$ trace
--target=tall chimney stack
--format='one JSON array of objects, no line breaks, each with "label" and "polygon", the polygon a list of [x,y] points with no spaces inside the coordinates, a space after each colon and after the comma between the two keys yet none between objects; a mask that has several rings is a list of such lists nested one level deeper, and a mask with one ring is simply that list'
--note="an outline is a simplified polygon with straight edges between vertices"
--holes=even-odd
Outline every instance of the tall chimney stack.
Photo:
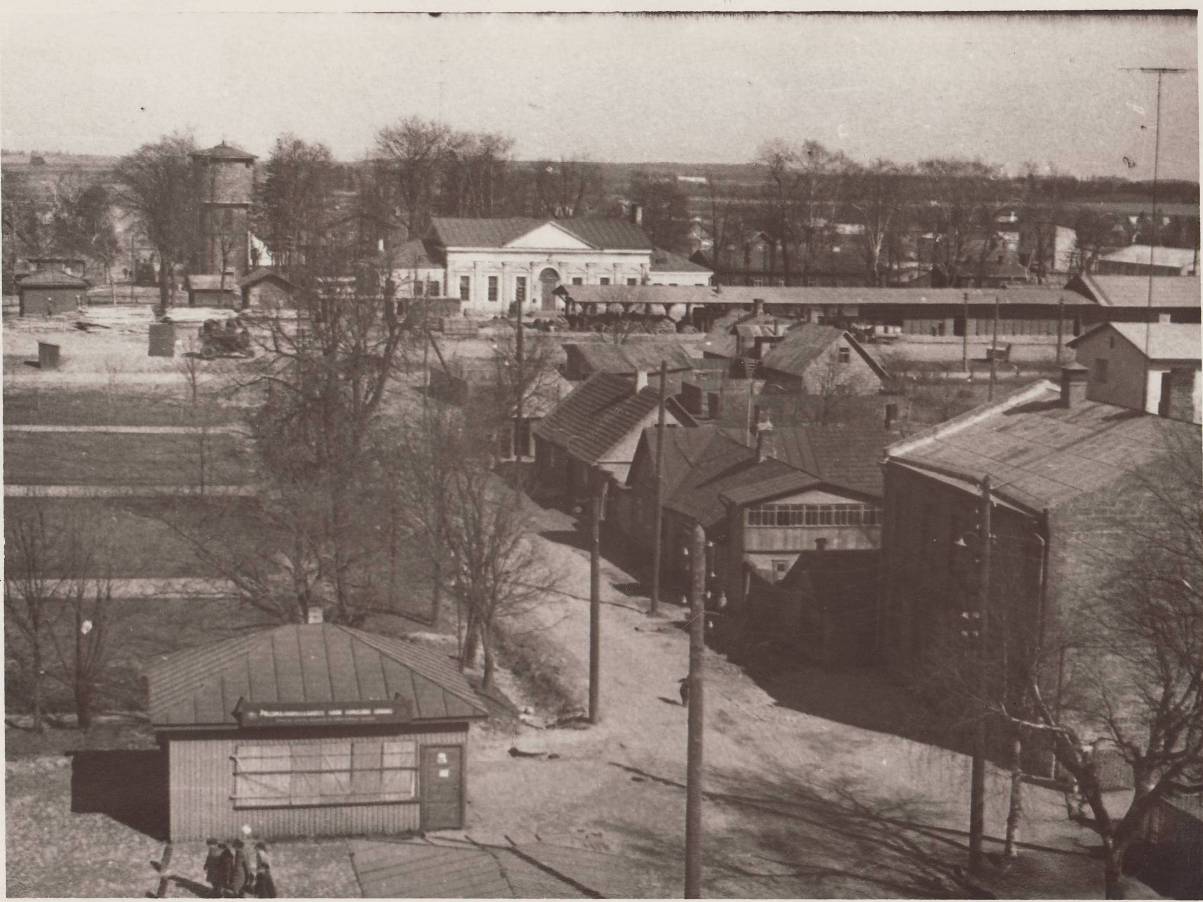
[{"label": "tall chimney stack", "polygon": [[764,314],[764,307],[765,303],[764,299],[758,298],[753,298],[752,312],[754,316],[760,316]]},{"label": "tall chimney stack", "polygon": [[319,606],[310,606],[306,612],[306,622],[310,625],[317,625],[324,623],[324,614],[323,609]]},{"label": "tall chimney stack", "polygon": [[1072,363],[1062,367],[1061,374],[1061,389],[1060,402],[1062,407],[1071,408],[1078,405],[1086,400],[1088,383],[1088,369],[1080,363]]}]

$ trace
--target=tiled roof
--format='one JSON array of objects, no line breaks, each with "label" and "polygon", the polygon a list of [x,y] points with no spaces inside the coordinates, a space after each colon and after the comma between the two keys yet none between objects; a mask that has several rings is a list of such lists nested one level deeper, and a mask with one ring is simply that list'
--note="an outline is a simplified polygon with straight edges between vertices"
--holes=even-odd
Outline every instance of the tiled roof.
[{"label": "tiled roof", "polygon": [[194,151],[190,156],[214,159],[240,161],[255,161],[256,156],[234,145],[223,142],[215,146],[204,150]]},{"label": "tiled roof", "polygon": [[168,655],[153,663],[147,670],[150,720],[154,726],[235,725],[234,709],[240,703],[300,703],[392,701],[397,696],[410,704],[416,720],[477,718],[488,713],[464,677],[444,656],[403,640],[377,635],[335,624],[287,625]]},{"label": "tiled roof", "polygon": [[[658,407],[660,389],[652,384],[635,393],[633,380],[625,376],[608,373],[597,373],[579,385],[532,430],[536,435],[566,450],[574,457],[591,464],[604,459],[607,452]],[[679,421],[692,426],[694,421],[670,398],[668,402],[673,416]]]},{"label": "tiled roof", "polygon": [[87,280],[74,276],[60,270],[54,269],[50,270],[41,270],[24,277],[18,284],[19,289],[34,288],[77,288],[86,289],[90,284]]},{"label": "tiled roof", "polygon": [[1151,307],[1200,308],[1200,278],[1190,276],[1153,276],[1152,281],[1152,293],[1150,302],[1150,278],[1142,275],[1084,275],[1073,278],[1067,288],[1081,294],[1102,306],[1111,307]]},{"label": "tiled roof", "polygon": [[[247,288],[267,279],[274,279],[279,281],[290,287],[295,287],[291,281],[278,271],[263,267],[253,270],[240,279],[237,284],[239,288]],[[231,282],[227,276],[227,287]]]},{"label": "tiled roof", "polygon": [[1068,408],[1061,406],[1059,387],[1043,379],[996,403],[984,405],[888,447],[890,459],[964,482],[970,491],[983,476],[989,476],[998,495],[1034,511],[1055,507],[1106,486],[1166,453],[1166,432],[1180,432],[1187,440],[1198,441],[1199,427],[1099,402],[1081,401]]},{"label": "tiled roof", "polygon": [[842,340],[854,351],[863,358],[880,378],[886,378],[885,370],[851,335],[838,327],[815,324],[801,324],[788,331],[783,339],[772,345],[762,360],[765,369],[801,377],[811,365],[837,341]]},{"label": "tiled roof", "polygon": [[[714,426],[686,429],[666,429],[664,456],[664,506],[696,521],[709,530],[725,518],[725,508],[721,498],[723,491],[738,482],[741,474],[756,466],[756,452],[740,440],[741,434]],[[659,429],[650,426],[643,433],[644,448],[650,460],[655,461]]]},{"label": "tiled roof", "polygon": [[669,372],[689,371],[694,367],[695,359],[680,341],[674,338],[631,339],[621,345],[604,342],[589,342],[567,343],[563,347],[571,354],[579,354],[588,369],[593,372],[621,373],[629,375],[641,370],[651,373],[659,370],[661,361],[667,361]]},{"label": "tiled roof", "polygon": [[1104,330],[1113,329],[1144,354],[1147,345],[1149,359],[1154,360],[1190,360],[1199,361],[1203,355],[1200,344],[1202,328],[1197,324],[1113,322],[1101,324],[1080,336],[1068,342],[1067,346],[1076,348],[1090,336]]},{"label": "tiled roof", "polygon": [[501,247],[530,232],[547,222],[551,222],[594,248],[609,250],[653,250],[650,241],[639,227],[625,220],[587,217],[556,220],[539,219],[526,217],[504,218],[463,218],[435,217],[432,222],[432,231],[444,247]]},{"label": "tiled roof", "polygon": [[655,248],[652,253],[650,270],[654,272],[712,272],[709,268],[698,264],[683,256],[660,248]]},{"label": "tiled roof", "polygon": [[883,490],[883,478],[880,464],[886,447],[896,436],[879,425],[841,425],[814,424],[805,426],[776,428],[771,433],[771,454],[790,465],[818,476],[826,483],[869,495],[880,496]]},{"label": "tiled roof", "polygon": [[1186,268],[1195,263],[1197,258],[1195,250],[1190,248],[1179,248],[1163,246],[1130,245],[1103,256],[1097,261],[1103,263],[1121,263],[1148,266],[1152,254],[1152,265],[1158,267]]}]

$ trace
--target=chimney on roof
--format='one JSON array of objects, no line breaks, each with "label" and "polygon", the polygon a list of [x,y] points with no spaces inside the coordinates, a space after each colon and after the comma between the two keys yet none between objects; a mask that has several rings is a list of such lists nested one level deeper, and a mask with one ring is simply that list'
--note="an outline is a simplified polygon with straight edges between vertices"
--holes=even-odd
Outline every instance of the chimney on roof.
[{"label": "chimney on roof", "polygon": [[1061,374],[1061,395],[1060,399],[1062,407],[1071,408],[1078,405],[1086,400],[1088,371],[1086,367],[1078,363],[1072,363],[1062,367]]},{"label": "chimney on roof", "polygon": [[1172,322],[1172,318],[1170,313],[1164,312],[1159,312],[1157,322],[1161,324],[1170,323]]},{"label": "chimney on roof", "polygon": [[764,312],[764,299],[758,298],[754,298],[753,301],[752,312],[754,316],[761,316]]},{"label": "chimney on roof", "polygon": [[885,405],[884,414],[884,429],[888,431],[892,429],[897,418],[898,407],[895,402],[890,402]]},{"label": "chimney on roof", "polygon": [[643,208],[641,204],[632,204],[630,214],[632,223],[638,226],[642,226],[643,216]]},{"label": "chimney on roof", "polygon": [[319,606],[312,606],[307,608],[306,617],[307,624],[312,625],[318,625],[324,623],[324,616],[323,609]]},{"label": "chimney on roof", "polygon": [[648,386],[648,372],[642,368],[635,371],[635,392],[638,393]]},{"label": "chimney on roof", "polygon": [[756,459],[758,463],[764,462],[770,455],[770,448],[768,443],[773,430],[773,425],[767,412],[757,407],[757,420],[755,428],[756,438]]}]

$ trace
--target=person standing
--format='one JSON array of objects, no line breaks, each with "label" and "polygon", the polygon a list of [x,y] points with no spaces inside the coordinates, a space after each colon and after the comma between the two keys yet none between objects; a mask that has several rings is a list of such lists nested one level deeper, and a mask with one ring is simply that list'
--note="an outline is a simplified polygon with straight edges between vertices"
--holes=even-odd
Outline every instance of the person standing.
[{"label": "person standing", "polygon": [[244,842],[240,838],[233,841],[234,850],[233,855],[233,871],[230,883],[230,892],[235,897],[242,898],[251,887],[253,881],[248,858]]},{"label": "person standing", "polygon": [[265,842],[260,841],[255,844],[256,862],[256,871],[255,894],[260,898],[275,898],[277,894],[272,873],[269,853]]},{"label": "person standing", "polygon": [[229,845],[221,841],[218,845],[218,859],[215,871],[216,892],[218,897],[229,897],[233,895],[231,890],[234,867],[234,854]]},{"label": "person standing", "polygon": [[220,871],[221,851],[218,841],[214,838],[208,838],[206,842],[207,852],[204,864],[204,876],[211,889],[211,896],[216,898],[222,895],[222,886],[220,878]]}]

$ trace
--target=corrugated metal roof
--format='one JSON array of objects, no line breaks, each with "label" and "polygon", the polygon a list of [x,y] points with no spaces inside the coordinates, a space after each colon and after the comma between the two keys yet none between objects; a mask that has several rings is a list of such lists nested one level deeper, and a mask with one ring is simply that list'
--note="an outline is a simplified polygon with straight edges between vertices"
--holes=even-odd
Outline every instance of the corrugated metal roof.
[{"label": "corrugated metal roof", "polygon": [[1113,483],[1127,473],[1143,467],[1166,453],[1166,431],[1180,432],[1190,440],[1198,441],[1200,427],[1094,401],[1081,401],[1068,408],[1061,405],[1059,387],[1043,379],[994,404],[984,405],[887,448],[890,459],[971,480],[989,476],[998,494],[1034,511],[1055,507]]},{"label": "corrugated metal roof", "polygon": [[[1070,290],[1081,294],[1102,306],[1125,308],[1165,307],[1180,308],[1200,308],[1200,277],[1184,276],[1155,276],[1151,279],[1142,275],[1082,275],[1074,278],[1067,286]],[[1152,293],[1150,297],[1150,282],[1152,286]]]},{"label": "corrugated metal roof", "polygon": [[[659,387],[650,385],[635,393],[634,380],[618,374],[598,373],[583,382],[532,429],[536,435],[566,450],[574,457],[588,463],[604,460],[607,453],[657,408],[659,401]],[[671,397],[668,401],[668,410],[673,419],[685,425],[694,426],[693,421]]]},{"label": "corrugated metal roof", "polygon": [[247,703],[286,703],[391,701],[397,695],[410,704],[417,720],[467,719],[486,715],[486,709],[464,677],[445,657],[413,643],[333,624],[289,625],[167,655],[147,668],[150,720],[154,726],[231,726],[237,723],[233,713],[240,699]]}]

